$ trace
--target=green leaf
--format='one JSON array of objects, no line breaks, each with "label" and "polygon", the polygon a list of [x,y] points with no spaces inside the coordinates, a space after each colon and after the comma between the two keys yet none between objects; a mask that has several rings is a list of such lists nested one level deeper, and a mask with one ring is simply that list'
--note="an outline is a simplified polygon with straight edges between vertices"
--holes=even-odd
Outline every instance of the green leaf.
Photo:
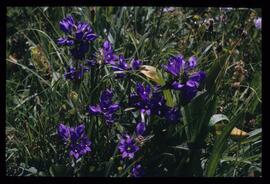
[{"label": "green leaf", "polygon": [[168,107],[173,107],[174,105],[174,103],[172,95],[170,90],[164,90],[163,93],[164,97],[166,101],[166,105],[170,106]]},{"label": "green leaf", "polygon": [[108,39],[110,42],[111,43],[114,45],[115,41],[111,33],[108,34]]},{"label": "green leaf", "polygon": [[212,152],[210,158],[209,158],[207,167],[206,174],[208,177],[212,177],[214,176],[219,162],[223,152],[226,147],[227,139],[229,137],[230,133],[235,126],[237,122],[238,122],[244,117],[244,115],[243,111],[242,114],[238,115],[235,120],[228,123],[224,128],[221,135],[218,137],[214,144]]},{"label": "green leaf", "polygon": [[249,138],[252,137],[256,136],[257,135],[262,133],[262,128],[259,128],[254,130],[250,132],[249,133]]},{"label": "green leaf", "polygon": [[[182,108],[182,110],[184,125],[186,126],[185,130],[187,135],[188,141],[190,143],[194,144],[200,132],[199,128],[201,127],[200,122],[204,116],[206,112],[205,109],[206,103],[206,98],[207,94],[205,90],[204,92],[200,92],[191,102]],[[204,104],[205,104],[205,105],[201,105]]]},{"label": "green leaf", "polygon": [[219,74],[224,70],[222,70],[226,62],[230,57],[226,58],[228,59],[222,58],[221,59],[214,61],[214,62],[211,67],[209,71],[207,73],[206,79],[204,80],[202,85],[206,84],[206,89],[210,91],[210,89],[215,89],[215,87],[217,84],[217,80],[221,78],[221,75],[218,79]]}]

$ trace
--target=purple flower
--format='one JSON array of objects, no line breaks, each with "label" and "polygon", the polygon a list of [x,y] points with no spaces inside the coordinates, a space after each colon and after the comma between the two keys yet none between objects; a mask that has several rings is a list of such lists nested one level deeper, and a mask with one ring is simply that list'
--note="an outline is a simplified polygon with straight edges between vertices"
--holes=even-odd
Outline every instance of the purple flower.
[{"label": "purple flower", "polygon": [[139,60],[137,60],[133,59],[130,64],[127,63],[123,55],[119,55],[118,59],[118,63],[113,62],[113,64],[111,61],[112,68],[113,70],[118,72],[117,74],[117,78],[122,78],[126,76],[125,71],[134,70],[138,70],[142,64],[143,63]]},{"label": "purple flower", "polygon": [[[196,88],[196,90],[199,86],[199,84],[206,76],[205,72],[201,71],[197,72],[191,75],[186,82],[180,82],[174,81],[172,84],[172,88],[178,90],[185,89],[186,85],[187,86],[191,88]],[[185,75],[187,75],[186,73]]]},{"label": "purple flower", "polygon": [[91,147],[91,142],[88,138],[85,132],[85,126],[82,124],[74,128],[72,127],[65,126],[64,124],[60,124],[57,129],[58,133],[58,134],[62,139],[63,140],[65,145],[67,145],[69,150],[70,150],[69,155],[70,157],[74,157],[76,160],[87,153],[91,151],[90,145]]},{"label": "purple flower", "polygon": [[74,39],[78,41],[88,41],[86,42],[94,41],[97,37],[97,36],[92,29],[89,24],[82,22],[75,23],[73,16],[69,16],[60,21],[59,26],[60,24],[60,29],[65,33],[69,35],[69,37]]},{"label": "purple flower", "polygon": [[146,85],[145,89],[144,86],[140,83],[139,82],[136,86],[136,93],[137,94],[133,93],[130,95],[129,104],[134,107],[138,108],[143,113],[147,113],[145,114],[149,115],[151,114],[151,110],[150,97],[151,89],[150,85]]},{"label": "purple flower", "polygon": [[120,55],[119,57],[119,61],[118,65],[120,69],[124,70],[128,70],[129,69],[129,65],[127,64],[125,59],[123,55]]},{"label": "purple flower", "polygon": [[136,134],[139,135],[143,135],[144,131],[145,133],[146,127],[144,122],[139,122],[136,126]]},{"label": "purple flower", "polygon": [[141,83],[137,83],[139,84],[136,84],[136,93],[132,93],[130,96],[129,103],[130,105],[137,108],[138,109],[140,109],[141,113],[145,113],[148,115],[153,114],[151,113],[156,114],[160,116],[163,116],[164,107],[166,106],[164,96],[163,98],[162,93],[158,92],[155,92],[151,93],[151,89],[150,85],[146,85],[145,88]]},{"label": "purple flower", "polygon": [[255,28],[256,27],[257,29],[261,29],[262,25],[262,18],[260,17],[256,19],[254,19]]},{"label": "purple flower", "polygon": [[74,40],[70,39],[66,37],[62,37],[57,40],[57,44],[63,46],[70,46],[74,45]]},{"label": "purple flower", "polygon": [[97,36],[89,24],[81,22],[76,23],[73,18],[72,16],[69,16],[60,21],[59,26],[60,24],[60,29],[66,34],[65,36],[58,39],[57,41],[58,45],[65,46],[75,46],[70,50],[72,55],[75,59],[83,59],[88,51],[89,49],[89,43],[97,38]]},{"label": "purple flower", "polygon": [[75,144],[70,146],[70,151],[69,155],[72,157],[73,156],[76,160],[82,156],[86,154],[86,153],[91,151],[90,144],[91,146],[91,141],[89,141],[87,137],[83,137],[80,144]]},{"label": "purple flower", "polygon": [[[133,107],[135,107],[140,110],[141,113],[146,113],[147,115],[154,114],[152,115],[157,115],[161,117],[166,119],[169,122],[175,123],[179,122],[181,116],[180,111],[175,108],[170,107],[166,105],[166,101],[161,92],[158,87],[151,93],[151,89],[149,85],[148,85],[144,88],[145,87],[141,84],[139,82],[136,86],[136,94],[134,93],[131,94],[129,100],[129,105]],[[142,135],[145,130],[145,123],[141,122],[137,124],[136,129],[136,134],[138,135]],[[195,79],[195,74],[194,77]]]},{"label": "purple flower", "polygon": [[140,97],[142,100],[146,101],[150,99],[151,88],[149,84],[148,83],[144,89],[144,87],[141,83],[137,83],[136,88],[137,93]]},{"label": "purple flower", "polygon": [[127,158],[131,159],[134,158],[134,154],[139,150],[139,147],[135,145],[135,141],[128,135],[127,134],[123,136],[122,137],[119,144],[118,148],[121,154],[122,154],[122,158],[125,159],[123,158]]},{"label": "purple flower", "polygon": [[125,71],[129,70],[130,69],[129,66],[126,61],[123,55],[120,55],[119,58],[119,62],[117,64],[113,65],[112,64],[112,69],[115,71],[122,72],[124,73],[117,73],[117,78],[122,78],[126,76],[124,72]]},{"label": "purple flower", "polygon": [[60,135],[63,140],[66,141],[68,140],[70,135],[69,132],[69,127],[68,127],[61,123],[58,127],[57,132],[58,130],[58,135]]},{"label": "purple flower", "polygon": [[206,73],[202,71],[197,71],[199,72],[194,73],[190,76],[189,80],[192,80],[198,83],[199,83],[206,77]]},{"label": "purple flower", "polygon": [[162,117],[163,115],[164,117],[164,112],[167,111],[166,101],[162,94],[162,92],[153,92],[150,102],[151,106],[151,111],[153,114],[157,114],[157,115]]},{"label": "purple flower", "polygon": [[135,165],[132,169],[131,173],[133,177],[141,177],[144,173],[144,171],[141,165],[142,164],[139,164]]},{"label": "purple flower", "polygon": [[163,66],[165,70],[166,71],[176,77],[180,76],[180,72],[184,67],[185,63],[184,59],[182,55],[177,55],[179,56],[171,57],[169,60],[167,65],[163,65]]},{"label": "purple flower", "polygon": [[59,25],[61,30],[66,33],[71,33],[72,30],[75,25],[75,22],[72,16],[69,16],[65,18],[59,22]]},{"label": "purple flower", "polygon": [[77,26],[77,28],[75,34],[77,40],[79,40],[94,41],[97,37],[96,33],[95,35],[91,27],[87,23],[79,22]]},{"label": "purple flower", "polygon": [[114,53],[114,51],[112,47],[110,42],[107,40],[103,43],[103,47],[104,63],[106,64],[110,64],[115,65],[115,61],[117,60],[117,56]]},{"label": "purple flower", "polygon": [[87,67],[85,67],[81,65],[80,64],[78,69],[77,69],[74,67],[70,66],[68,69],[64,74],[65,79],[73,80],[77,80],[82,78],[85,72],[86,72],[90,69]]},{"label": "purple flower", "polygon": [[134,59],[131,61],[132,70],[133,69],[134,70],[138,70],[142,64],[142,61]]},{"label": "purple flower", "polygon": [[168,108],[167,112],[166,110],[164,114],[164,115],[167,121],[172,123],[176,123],[180,121],[180,111],[176,108]]},{"label": "purple flower", "polygon": [[189,63],[188,68],[192,69],[196,67],[197,63],[197,58],[195,56],[191,56],[188,61],[188,65]]},{"label": "purple flower", "polygon": [[180,90],[183,98],[181,99],[185,102],[188,102],[192,100],[192,98],[196,96],[198,89],[200,83],[206,76],[205,72],[201,71],[190,74],[191,72],[190,71],[194,69],[197,65],[197,58],[194,56],[190,57],[188,61],[186,63],[184,60],[182,56],[178,54],[178,56],[170,58],[168,64],[169,65],[164,65],[164,69],[175,77],[173,81],[172,81],[170,85],[172,89],[179,90]]},{"label": "purple flower", "polygon": [[107,89],[108,90],[103,91],[100,98],[100,103],[95,106],[88,105],[88,112],[93,115],[103,115],[103,116],[105,119],[107,124],[109,125],[113,124],[115,116],[114,115],[115,112],[120,108],[119,104],[114,103],[112,102],[113,94],[111,90]]},{"label": "purple flower", "polygon": [[205,78],[206,74],[204,72],[200,71],[191,75],[187,81],[185,82],[180,82],[174,81],[172,84],[172,88],[177,90],[181,90],[182,94],[182,100],[186,103],[187,103],[193,99],[196,96],[200,82]]}]

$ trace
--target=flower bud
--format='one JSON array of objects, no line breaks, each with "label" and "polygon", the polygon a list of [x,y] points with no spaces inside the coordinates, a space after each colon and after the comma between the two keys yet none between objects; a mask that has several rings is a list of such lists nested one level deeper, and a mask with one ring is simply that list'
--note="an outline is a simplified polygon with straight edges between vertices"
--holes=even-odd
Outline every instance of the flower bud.
[{"label": "flower bud", "polygon": [[68,98],[71,99],[72,102],[74,103],[78,102],[78,95],[75,91],[71,91],[68,95]]}]

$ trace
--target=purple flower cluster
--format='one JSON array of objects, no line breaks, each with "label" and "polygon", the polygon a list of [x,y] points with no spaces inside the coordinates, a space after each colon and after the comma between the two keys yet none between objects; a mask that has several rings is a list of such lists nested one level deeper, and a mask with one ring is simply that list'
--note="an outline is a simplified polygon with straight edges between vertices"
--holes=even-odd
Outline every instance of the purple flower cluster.
[{"label": "purple flower cluster", "polygon": [[195,56],[190,57],[188,61],[186,62],[181,54],[177,56],[173,57],[172,56],[169,60],[167,65],[163,65],[164,69],[174,77],[173,81],[170,85],[172,89],[179,90],[182,92],[182,96],[184,101],[187,102],[191,101],[193,97],[195,97],[197,93],[198,89],[200,83],[206,76],[205,72],[201,71],[191,73],[191,72],[197,65],[197,60]]},{"label": "purple flower cluster", "polygon": [[123,55],[120,55],[118,56],[115,54],[111,44],[107,39],[103,44],[103,50],[104,62],[105,64],[109,64],[111,65],[113,70],[117,72],[117,78],[122,78],[126,76],[125,71],[132,70],[138,70],[142,64],[143,63],[139,60],[133,59],[129,65],[126,61],[126,60]]},{"label": "purple flower cluster", "polygon": [[77,80],[82,78],[85,72],[89,71],[89,67],[84,67],[86,66],[79,65],[78,69],[74,68],[76,67],[70,66],[68,69],[65,73],[64,75],[65,79],[73,80]]},{"label": "purple flower cluster", "polygon": [[72,47],[70,51],[71,51],[72,56],[76,59],[83,59],[88,51],[89,49],[89,43],[97,38],[97,36],[89,24],[82,22],[75,22],[74,18],[71,16],[69,16],[60,21],[59,25],[61,30],[65,33],[65,35],[57,40],[58,45]]},{"label": "purple flower cluster", "polygon": [[129,102],[131,106],[135,107],[140,110],[141,113],[146,113],[149,117],[151,114],[155,114],[161,117],[165,117],[169,122],[175,123],[179,121],[180,117],[180,113],[178,109],[174,108],[172,108],[166,105],[166,101],[163,96],[161,92],[156,92],[155,90],[152,94],[150,85],[146,85],[145,87],[140,83],[139,82],[136,86],[136,93],[132,93],[130,96]]},{"label": "purple flower cluster", "polygon": [[[134,107],[141,112],[142,120],[137,123],[135,129],[135,135],[131,136],[127,134],[122,135],[118,147],[123,159],[127,158],[131,159],[135,158],[135,154],[143,144],[143,137],[146,131],[145,115],[156,115],[167,120],[166,122],[176,123],[180,121],[181,116],[179,108],[168,106],[161,90],[160,86],[155,86],[154,91],[149,84],[145,86],[141,83],[136,84],[135,92],[130,94],[129,99],[129,106]],[[98,37],[87,23],[79,22],[75,22],[72,16],[69,16],[60,21],[60,28],[66,35],[58,39],[58,44],[62,46],[68,46],[76,64],[68,68],[64,75],[66,79],[73,80],[78,80],[82,78],[84,73],[90,70],[90,68],[97,63],[93,60],[85,60],[85,66],[79,63],[79,60],[84,60],[85,56],[89,49],[89,43]],[[196,95],[201,81],[207,76],[203,71],[193,72],[197,65],[197,57],[191,56],[187,62],[181,54],[170,58],[167,65],[163,65],[164,69],[172,76],[172,80],[167,84],[173,89],[181,91],[181,100],[188,102]],[[82,156],[91,151],[91,142],[88,138],[85,132],[85,127],[83,124],[76,127],[70,127],[60,124],[57,129],[60,136],[69,150],[69,156],[78,159]],[[117,78],[123,78],[131,70],[139,70],[143,62],[133,58],[129,64],[123,55],[116,55],[110,42],[107,40],[103,43],[102,54],[105,65],[109,65],[116,74]],[[113,102],[113,92],[109,89],[105,89],[100,96],[99,103],[95,105],[88,105],[87,110],[90,114],[96,116],[98,115],[103,117],[107,125],[113,125],[116,118],[116,112],[121,108],[118,103]],[[131,172],[131,176],[138,177],[143,175],[142,165],[138,164],[133,167]],[[169,9],[165,11],[171,11]]]},{"label": "purple flower cluster", "polygon": [[68,16],[59,22],[60,29],[64,32],[65,35],[57,40],[58,45],[63,46],[68,46],[70,50],[70,52],[73,57],[74,58],[73,63],[74,66],[70,66],[67,70],[64,75],[65,79],[73,80],[77,80],[82,78],[85,72],[89,71],[89,67],[93,66],[94,62],[90,63],[87,61],[88,66],[84,66],[83,64],[80,64],[78,60],[82,60],[84,59],[86,54],[89,50],[89,46],[90,42],[94,41],[97,37],[90,25],[86,23],[82,22],[75,22],[74,18],[72,16]]},{"label": "purple flower cluster", "polygon": [[124,72],[128,70],[130,70],[130,68],[125,59],[123,55],[119,55],[119,59],[117,64],[112,65],[112,68],[113,70],[118,72],[117,74],[117,78],[121,78],[125,77],[125,73]]},{"label": "purple flower cluster", "polygon": [[135,107],[139,109],[140,109],[141,113],[146,113],[148,115],[152,114],[151,113],[151,106],[150,97],[151,89],[150,85],[146,85],[146,87],[144,87],[141,83],[137,83],[136,86],[136,93],[132,93],[130,96],[130,105]]},{"label": "purple flower cluster", "polygon": [[111,90],[107,89],[106,90],[102,92],[100,99],[100,103],[95,106],[88,105],[88,112],[93,115],[102,115],[105,119],[105,120],[108,125],[112,125],[114,123],[115,115],[114,113],[120,108],[119,104],[115,103],[112,102],[113,94]]},{"label": "purple flower cluster", "polygon": [[135,143],[134,139],[127,134],[126,134],[124,135],[123,135],[120,141],[118,148],[121,154],[122,154],[122,158],[125,159],[123,158],[127,158],[131,159],[134,158],[134,154],[139,150],[139,147],[135,145]]},{"label": "purple flower cluster", "polygon": [[72,127],[65,126],[64,124],[60,124],[57,129],[58,133],[58,134],[62,139],[64,142],[64,143],[69,149],[70,150],[69,155],[70,157],[74,157],[76,160],[87,153],[91,151],[90,145],[91,147],[91,142],[88,138],[85,132],[85,126],[82,124],[74,128]]}]

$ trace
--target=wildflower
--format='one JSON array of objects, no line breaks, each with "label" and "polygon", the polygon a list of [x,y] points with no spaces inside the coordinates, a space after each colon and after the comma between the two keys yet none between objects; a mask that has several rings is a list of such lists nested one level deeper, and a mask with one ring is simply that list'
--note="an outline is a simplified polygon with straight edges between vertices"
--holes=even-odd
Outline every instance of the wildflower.
[{"label": "wildflower", "polygon": [[259,18],[255,19],[254,20],[255,27],[258,29],[261,29],[262,25],[262,21],[261,23],[262,19],[260,16]]},{"label": "wildflower", "polygon": [[184,60],[182,55],[179,55],[175,57],[171,57],[169,60],[169,61],[167,65],[163,65],[163,66],[165,70],[166,71],[176,77],[180,76],[180,72],[184,66],[185,61]]},{"label": "wildflower", "polygon": [[142,63],[142,61],[134,59],[133,58],[131,62],[129,65],[126,61],[123,55],[119,55],[118,59],[118,63],[115,63],[112,67],[113,70],[118,72],[117,74],[117,78],[122,78],[126,76],[125,71],[133,70],[137,70],[141,67]]},{"label": "wildflower", "polygon": [[69,154],[70,157],[74,157],[76,160],[82,156],[89,152],[91,152],[91,147],[90,149],[91,143],[91,142],[88,138],[85,132],[85,126],[82,124],[76,127],[76,128],[65,126],[65,125],[61,123],[58,127],[57,132],[58,130],[58,135],[61,137],[64,142],[65,145],[67,145],[70,151]]},{"label": "wildflower", "polygon": [[143,135],[143,133],[144,133],[146,129],[145,124],[144,122],[139,122],[136,126],[136,134],[139,135]]},{"label": "wildflower", "polygon": [[77,40],[93,41],[97,38],[97,37],[96,33],[95,35],[92,28],[87,23],[79,22],[77,26],[77,28],[75,34]]},{"label": "wildflower", "polygon": [[150,102],[151,106],[151,112],[154,114],[156,114],[160,116],[160,117],[164,116],[164,112],[167,111],[166,101],[162,94],[162,92],[155,92],[157,91],[153,92]]},{"label": "wildflower", "polygon": [[117,56],[114,53],[114,51],[111,44],[107,39],[103,44],[103,48],[104,62],[106,64],[110,64],[114,65],[116,60],[117,60]]},{"label": "wildflower", "polygon": [[197,58],[195,56],[191,56],[188,61],[187,63],[189,64],[185,65],[185,68],[190,69],[192,69],[196,67],[197,63]]},{"label": "wildflower", "polygon": [[176,123],[179,122],[180,118],[180,111],[176,108],[168,108],[166,112],[165,110],[164,116],[166,119],[168,121],[172,123]]},{"label": "wildflower", "polygon": [[150,85],[146,85],[145,89],[142,84],[138,83],[136,86],[137,93],[140,97],[142,99],[145,101],[149,100],[150,98],[151,89]]},{"label": "wildflower", "polygon": [[117,73],[117,78],[121,78],[125,77],[125,75],[124,71],[129,70],[130,68],[125,59],[123,55],[120,55],[119,58],[119,62],[116,64],[112,66],[112,69],[115,71],[122,72],[124,73]]},{"label": "wildflower", "polygon": [[75,42],[73,42],[75,41],[67,37],[62,37],[57,40],[58,45],[63,46],[70,46],[74,45]]},{"label": "wildflower", "polygon": [[67,142],[67,140],[68,140],[70,135],[69,134],[69,127],[68,127],[61,123],[58,127],[58,133],[65,142]]},{"label": "wildflower", "polygon": [[180,112],[177,108],[173,107],[170,107],[166,105],[166,101],[161,92],[159,92],[155,91],[152,95],[151,100],[151,111],[152,113],[157,115],[161,117],[164,117],[167,121],[167,122],[171,123],[175,123],[179,122],[180,118],[181,117]]},{"label": "wildflower", "polygon": [[138,164],[132,168],[131,175],[134,177],[138,177],[142,176],[144,172],[142,167],[141,164]]},{"label": "wildflower", "polygon": [[97,36],[89,24],[82,22],[75,22],[74,18],[72,16],[68,16],[59,22],[60,29],[66,34],[62,37],[57,40],[57,43],[61,46],[75,46],[70,50],[72,55],[75,59],[83,59],[88,51],[89,49],[89,43],[97,38]]},{"label": "wildflower", "polygon": [[[170,107],[166,105],[166,101],[162,94],[162,92],[158,91],[160,89],[156,86],[151,94],[151,90],[150,85],[146,85],[146,87],[145,87],[140,83],[139,82],[136,86],[136,93],[132,93],[130,96],[129,103],[131,106],[135,107],[140,110],[141,113],[145,113],[149,116],[150,114],[154,114],[164,118],[169,122],[179,122],[180,116],[181,116],[179,111],[175,108]],[[143,133],[139,134],[140,130],[144,130],[141,132],[144,132],[145,127],[142,127],[146,125],[144,125],[139,123],[136,128],[136,132],[139,136]]]},{"label": "wildflower", "polygon": [[[185,62],[183,57],[182,55],[178,55],[178,56],[170,58],[168,64],[163,66],[166,71],[174,76],[174,78],[171,84],[171,88],[177,90],[181,90],[182,92],[183,100],[187,102],[188,102],[197,94],[198,88],[200,83],[206,76],[205,72],[201,71],[190,74],[192,72],[189,72],[195,68],[197,64],[197,60],[195,56],[190,57],[188,61],[189,62]],[[182,79],[179,81],[177,80]]]},{"label": "wildflower", "polygon": [[119,61],[118,65],[120,69],[124,70],[128,70],[129,68],[128,64],[127,64],[125,59],[123,55],[120,55],[119,57]]},{"label": "wildflower", "polygon": [[138,70],[142,64],[142,61],[135,59],[134,58],[131,62],[131,66],[133,70]]},{"label": "wildflower", "polygon": [[103,91],[100,98],[100,104],[93,106],[89,105],[88,108],[89,113],[93,115],[103,115],[106,121],[106,123],[110,125],[113,124],[115,116],[114,117],[114,113],[119,109],[120,105],[112,102],[113,94],[108,88],[107,90]]},{"label": "wildflower", "polygon": [[146,85],[145,89],[144,86],[142,84],[138,83],[136,86],[136,94],[134,94],[134,93],[130,95],[130,104],[133,106],[137,107],[143,113],[147,113],[145,114],[149,115],[151,114],[151,110],[150,97],[151,89],[150,85]]},{"label": "wildflower", "polygon": [[128,134],[124,135],[120,141],[120,143],[118,148],[122,155],[122,157],[123,159],[128,157],[130,159],[134,158],[134,154],[139,150],[139,147],[135,145],[135,141],[128,135],[126,135]]},{"label": "wildflower", "polygon": [[73,80],[77,80],[82,78],[85,72],[86,72],[90,69],[87,67],[85,67],[81,65],[80,64],[78,69],[72,66],[70,66],[66,72],[64,74],[65,79]]},{"label": "wildflower", "polygon": [[75,26],[75,22],[72,16],[69,16],[65,18],[59,22],[60,28],[63,32],[67,33],[71,33],[73,29]]}]

